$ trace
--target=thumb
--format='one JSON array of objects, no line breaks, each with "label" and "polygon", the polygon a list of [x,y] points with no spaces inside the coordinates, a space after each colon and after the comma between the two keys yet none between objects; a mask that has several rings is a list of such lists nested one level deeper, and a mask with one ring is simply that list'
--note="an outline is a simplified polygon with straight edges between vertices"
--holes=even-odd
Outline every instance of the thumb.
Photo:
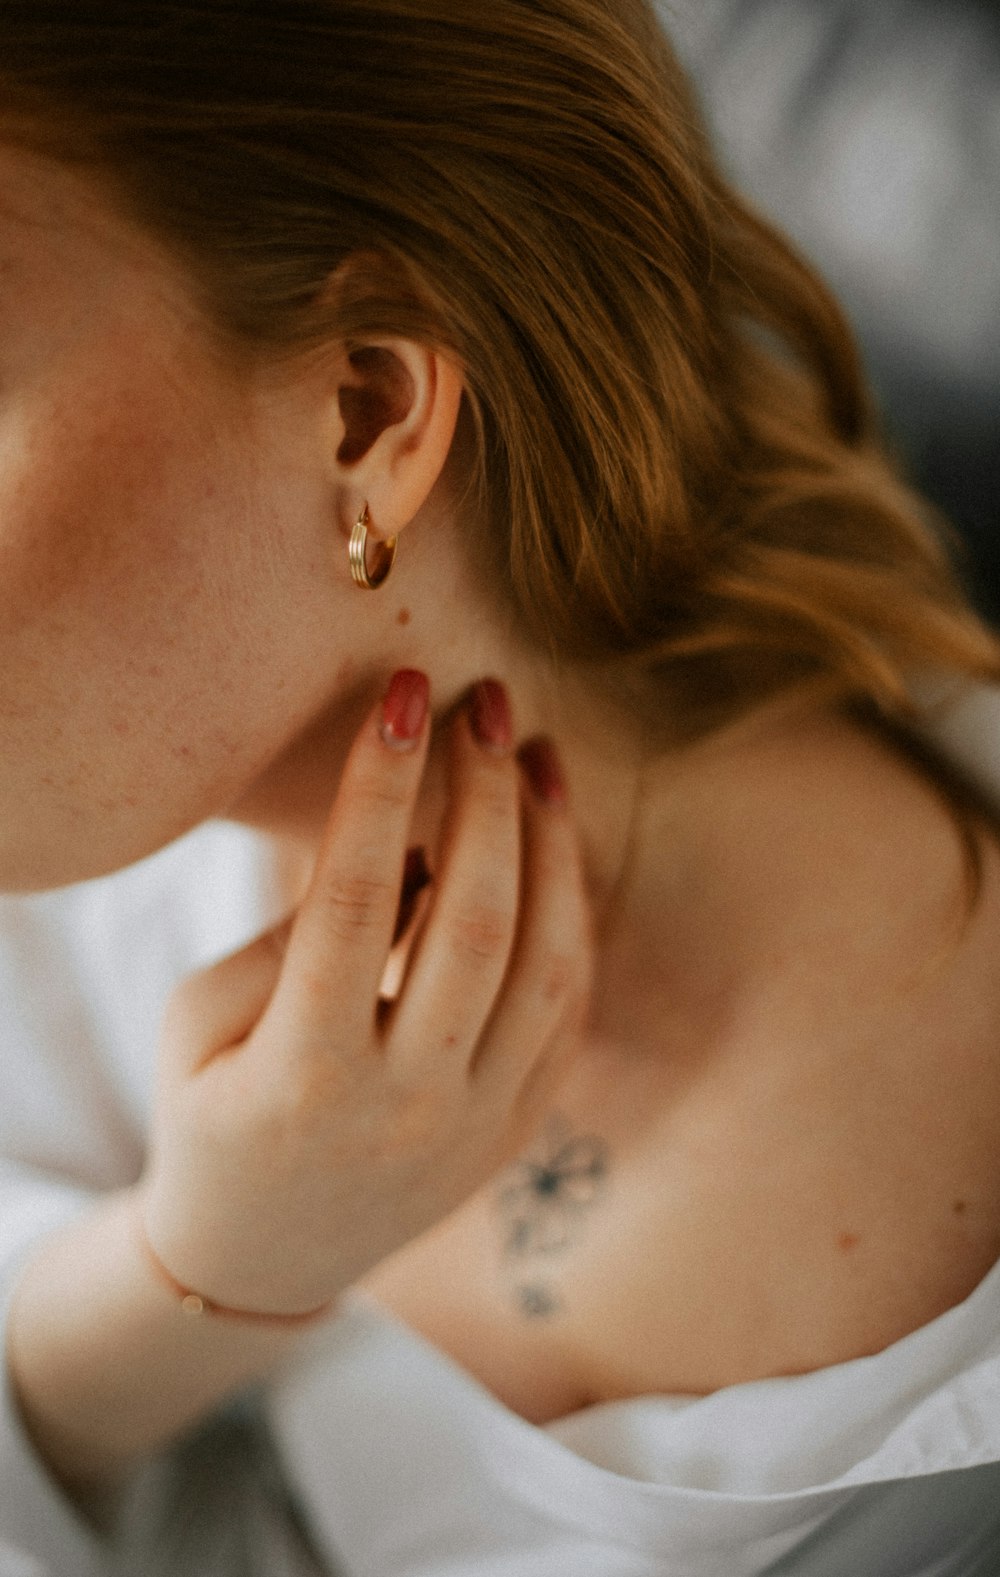
[{"label": "thumb", "polygon": [[165,1013],[163,1040],[174,1075],[182,1076],[195,1074],[219,1053],[244,1041],[261,1018],[278,982],[294,917],[289,916],[236,952],[187,976],[169,997]]}]

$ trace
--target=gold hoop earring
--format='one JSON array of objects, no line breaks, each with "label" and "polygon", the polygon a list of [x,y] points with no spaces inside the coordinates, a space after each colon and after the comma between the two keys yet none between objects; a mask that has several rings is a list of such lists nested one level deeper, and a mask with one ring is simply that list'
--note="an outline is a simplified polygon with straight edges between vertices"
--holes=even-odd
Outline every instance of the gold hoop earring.
[{"label": "gold hoop earring", "polygon": [[352,574],[356,583],[365,589],[376,590],[385,582],[392,568],[395,558],[398,539],[394,537],[386,542],[378,544],[379,559],[374,576],[368,572],[366,557],[369,518],[369,507],[367,503],[352,533],[349,550],[349,557]]}]

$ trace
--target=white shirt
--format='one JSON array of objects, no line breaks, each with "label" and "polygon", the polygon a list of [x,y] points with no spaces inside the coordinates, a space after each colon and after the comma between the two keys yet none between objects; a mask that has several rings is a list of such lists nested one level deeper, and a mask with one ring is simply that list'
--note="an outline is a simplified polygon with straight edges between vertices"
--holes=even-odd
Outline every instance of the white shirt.
[{"label": "white shirt", "polygon": [[[753,1577],[766,1571],[812,1577],[972,1577],[1000,1572],[1000,1264],[965,1302],[877,1356],[795,1377],[730,1387],[701,1399],[656,1396],[591,1407],[539,1430],[508,1410],[467,1373],[360,1293],[347,1296],[336,1318],[304,1335],[282,1372],[236,1399],[175,1447],[137,1471],[116,1541],[102,1540],[79,1518],[30,1447],[0,1365],[0,1577],[255,1577],[609,1577]],[[131,1184],[141,1169],[163,1007],[172,987],[190,971],[241,946],[281,916],[270,855],[264,842],[241,829],[211,822],[169,848],[112,877],[43,895],[0,898],[0,1329],[22,1264],[48,1232],[87,1210],[99,1192]],[[953,708],[940,731],[953,755],[1000,799],[1000,697],[983,691]]]}]

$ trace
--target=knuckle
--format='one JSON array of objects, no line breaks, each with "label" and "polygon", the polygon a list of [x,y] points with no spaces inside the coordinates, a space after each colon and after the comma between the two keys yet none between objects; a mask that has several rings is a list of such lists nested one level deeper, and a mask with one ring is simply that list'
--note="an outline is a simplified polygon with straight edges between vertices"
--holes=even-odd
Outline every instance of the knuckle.
[{"label": "knuckle", "polygon": [[408,809],[412,795],[410,781],[394,774],[375,774],[370,772],[359,775],[355,785],[356,796],[369,811],[388,812],[395,815]]},{"label": "knuckle", "polygon": [[346,873],[334,873],[328,879],[324,901],[335,931],[348,937],[367,932],[382,922],[386,909],[397,901],[396,885],[384,878]]},{"label": "knuckle", "polygon": [[513,916],[498,905],[479,904],[466,907],[455,916],[450,929],[452,945],[460,955],[473,962],[492,962],[507,948],[513,928]]}]

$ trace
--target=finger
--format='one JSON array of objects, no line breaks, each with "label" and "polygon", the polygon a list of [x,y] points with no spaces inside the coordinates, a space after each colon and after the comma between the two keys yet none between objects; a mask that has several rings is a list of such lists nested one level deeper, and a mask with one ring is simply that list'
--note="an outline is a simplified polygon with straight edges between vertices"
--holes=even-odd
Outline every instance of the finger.
[{"label": "finger", "polygon": [[[472,1074],[486,1101],[506,1108],[521,1100],[533,1108],[562,1077],[583,1028],[594,968],[594,942],[577,832],[564,797],[543,801],[535,790],[526,785],[523,797],[524,841],[524,890],[519,927],[503,993],[482,1035]],[[540,754],[552,790],[559,765],[550,749]]]},{"label": "finger", "polygon": [[411,955],[406,977],[388,1026],[389,1052],[398,1068],[418,1075],[442,1067],[468,1066],[506,972],[515,934],[520,890],[520,844],[519,775],[511,751],[485,747],[474,737],[467,708],[456,715],[449,742],[452,791],[430,908]]},{"label": "finger", "polygon": [[258,1022],[273,995],[280,973],[293,920],[290,916],[236,952],[188,976],[172,994],[167,1005],[164,1023],[165,1036],[172,1050],[172,1062],[176,1072],[193,1073],[221,1051],[242,1042]]},{"label": "finger", "polygon": [[408,836],[427,753],[429,686],[425,675],[406,669],[395,676],[384,703],[371,711],[349,752],[308,891],[300,907],[288,944],[284,969],[267,1015],[269,1024],[299,1045],[310,1028],[325,1045],[334,1031],[339,1045],[365,1042],[374,1024],[378,988],[390,950],[400,903]]}]

